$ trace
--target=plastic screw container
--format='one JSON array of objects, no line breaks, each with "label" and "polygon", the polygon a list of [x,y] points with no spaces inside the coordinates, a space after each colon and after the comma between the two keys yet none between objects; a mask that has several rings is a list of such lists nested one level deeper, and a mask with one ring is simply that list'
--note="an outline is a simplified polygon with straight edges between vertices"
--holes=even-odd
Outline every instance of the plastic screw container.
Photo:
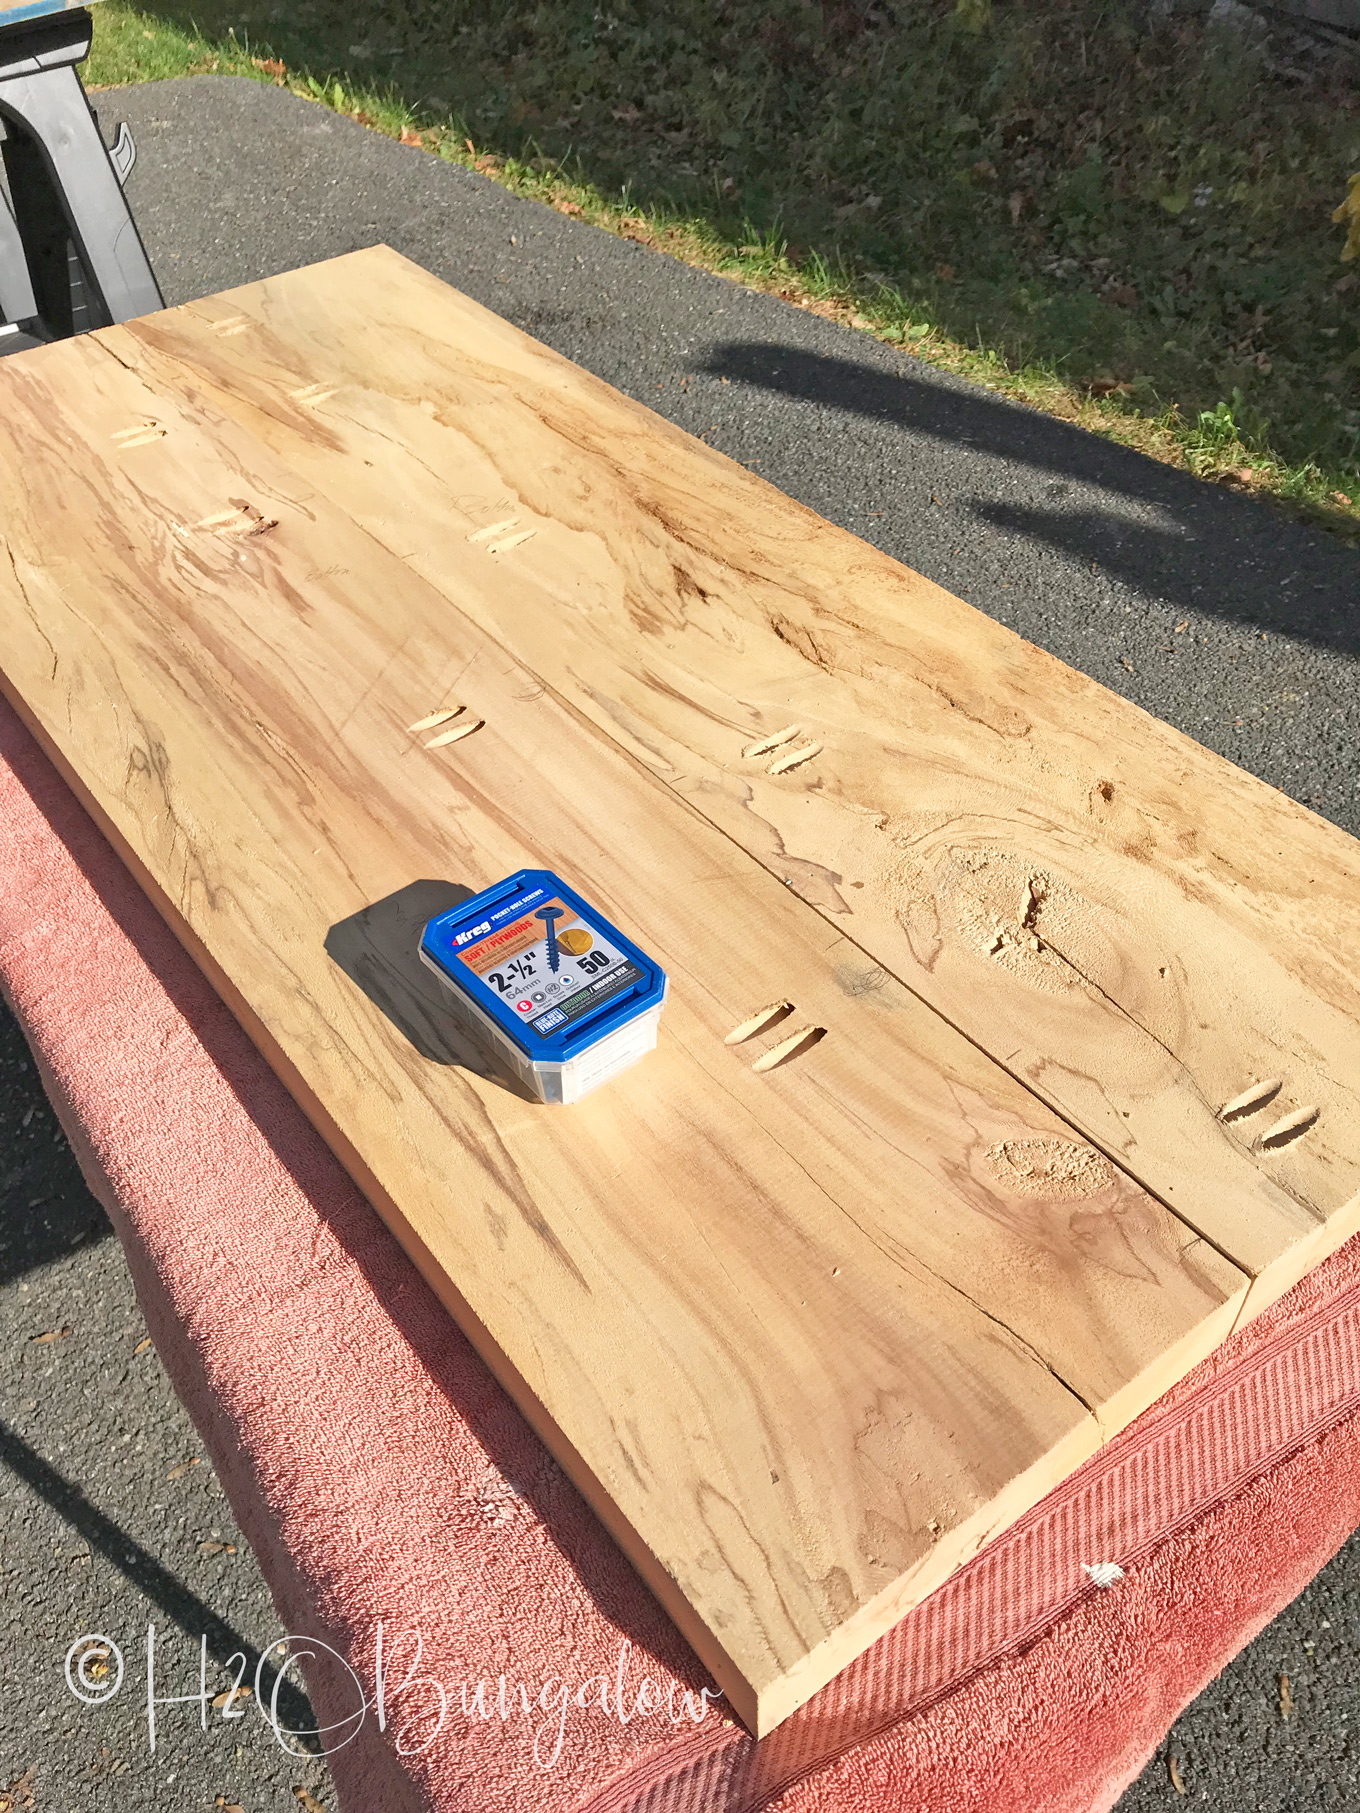
[{"label": "plastic screw container", "polygon": [[427,923],[420,939],[419,957],[443,982],[452,1008],[516,1076],[545,1103],[571,1104],[623,1071],[655,1047],[668,979],[660,967],[553,872],[524,869]]}]

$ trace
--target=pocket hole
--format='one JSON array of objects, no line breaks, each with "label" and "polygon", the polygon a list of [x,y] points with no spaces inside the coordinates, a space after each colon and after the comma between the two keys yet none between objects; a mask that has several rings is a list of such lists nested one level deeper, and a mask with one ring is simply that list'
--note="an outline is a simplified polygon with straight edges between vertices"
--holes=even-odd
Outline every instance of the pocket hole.
[{"label": "pocket hole", "polygon": [[473,722],[444,732],[428,740],[423,747],[430,749],[445,747],[471,735],[484,726],[485,719],[478,719]]},{"label": "pocket hole", "polygon": [[741,1044],[783,1021],[793,1010],[793,1004],[787,1000],[767,1005],[732,1029],[725,1037],[724,1043],[730,1047]]},{"label": "pocket hole", "polygon": [[826,1036],[826,1029],[810,1025],[799,1029],[758,1058],[752,1066],[752,1070],[759,1073],[767,1073],[809,1050]]},{"label": "pocket hole", "polygon": [[518,524],[519,518],[509,518],[484,527],[469,534],[466,538],[469,543],[476,544],[490,541],[502,534],[515,528]]},{"label": "pocket hole", "polygon": [[1319,1109],[1315,1106],[1307,1106],[1285,1117],[1261,1135],[1259,1143],[1261,1147],[1273,1147],[1285,1144],[1310,1129],[1319,1117]]},{"label": "pocket hole", "polygon": [[336,387],[320,382],[315,382],[287,393],[292,400],[302,405],[315,407],[328,400],[336,394]]},{"label": "pocket hole", "polygon": [[800,725],[794,724],[744,748],[742,754],[744,759],[755,759],[770,753],[795,739],[802,733]]},{"label": "pocket hole", "polygon": [[493,555],[498,555],[522,544],[531,539],[536,533],[536,529],[530,528],[511,535],[507,538],[490,544],[488,552]]},{"label": "pocket hole", "polygon": [[771,776],[778,776],[789,772],[805,763],[821,753],[823,746],[819,743],[813,742],[788,752],[770,765],[767,771]]},{"label": "pocket hole", "polygon": [[122,451],[149,444],[165,436],[167,430],[156,422],[147,421],[116,432],[110,437]]},{"label": "pocket hole", "polygon": [[1278,1094],[1283,1085],[1281,1080],[1271,1079],[1257,1082],[1222,1106],[1218,1112],[1218,1118],[1225,1121],[1247,1115],[1263,1107]]},{"label": "pocket hole", "polygon": [[435,728],[457,716],[466,709],[462,704],[456,704],[436,711],[408,726],[408,733],[414,734]]}]

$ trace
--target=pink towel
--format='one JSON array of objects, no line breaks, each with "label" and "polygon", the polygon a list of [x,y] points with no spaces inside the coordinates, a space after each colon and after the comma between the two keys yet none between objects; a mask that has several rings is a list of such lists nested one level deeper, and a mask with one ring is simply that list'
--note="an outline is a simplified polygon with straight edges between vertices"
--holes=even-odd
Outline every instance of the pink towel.
[{"label": "pink towel", "polygon": [[[1307,1581],[1360,1522],[1360,1248],[1351,1243],[1213,1357],[759,1746],[705,1697],[701,1666],[182,950],[12,712],[0,701],[0,980],[34,1047],[62,1123],[125,1248],[148,1323],[270,1584],[283,1628],[327,1642],[343,1661],[307,1670],[321,1720],[359,1724],[330,1766],[350,1813],[756,1813],[918,1813],[1104,1813],[1136,1774],[1182,1707]],[[1125,1577],[1102,1591],[1085,1568],[1117,1561]],[[380,1722],[375,1683],[380,1626],[388,1687]],[[424,1685],[404,1686],[418,1632]]]}]

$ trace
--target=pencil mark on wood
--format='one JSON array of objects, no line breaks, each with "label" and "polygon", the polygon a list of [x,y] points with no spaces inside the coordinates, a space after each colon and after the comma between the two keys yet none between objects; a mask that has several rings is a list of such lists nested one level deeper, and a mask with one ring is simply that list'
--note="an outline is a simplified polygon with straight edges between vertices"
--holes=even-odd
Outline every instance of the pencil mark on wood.
[{"label": "pencil mark on wood", "polygon": [[797,1030],[758,1058],[752,1066],[752,1070],[759,1073],[768,1073],[809,1050],[826,1036],[826,1028],[809,1025]]},{"label": "pencil mark on wood", "polygon": [[744,748],[742,754],[744,759],[755,759],[773,752],[782,746],[793,741],[802,733],[800,724],[793,724]]},{"label": "pencil mark on wood", "polygon": [[1219,1120],[1226,1121],[1241,1117],[1257,1111],[1269,1103],[1283,1086],[1279,1078],[1258,1081],[1223,1105],[1218,1112]]},{"label": "pencil mark on wood", "polygon": [[785,1000],[772,1003],[762,1008],[740,1023],[726,1035],[724,1043],[729,1046],[739,1045],[778,1024],[793,1011],[793,1003]]}]

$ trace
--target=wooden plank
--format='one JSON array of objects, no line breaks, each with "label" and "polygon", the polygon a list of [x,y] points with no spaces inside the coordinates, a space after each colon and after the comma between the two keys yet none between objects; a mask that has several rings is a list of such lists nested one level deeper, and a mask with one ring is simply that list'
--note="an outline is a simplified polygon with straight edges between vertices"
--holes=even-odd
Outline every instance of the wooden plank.
[{"label": "wooden plank", "polygon": [[[1244,1305],[1248,1278],[673,791],[662,784],[245,428],[204,401],[204,381],[168,360],[124,326],[18,355],[0,366],[0,471],[6,498],[0,578],[0,661],[5,686],[186,944],[695,1645],[752,1729],[767,1731],[1221,1338]],[[456,1045],[413,955],[418,924],[442,890],[482,885],[528,861],[562,868],[666,965],[674,988],[656,1055],[580,1107],[558,1113],[527,1103]],[[764,1003],[786,997],[827,1036],[794,1062],[761,1074],[751,1060],[781,1034],[730,1047],[725,1035]],[[433,750],[407,727],[457,697],[486,723],[474,737]],[[246,293],[206,314],[211,346],[250,340]]]},{"label": "wooden plank", "polygon": [[[699,444],[382,247],[136,325],[137,361],[157,378],[183,360],[203,375],[213,395],[589,719],[932,1005],[1261,1282],[1255,1309],[1352,1231],[1360,1173],[1360,846],[1343,833]],[[511,518],[534,536],[497,561],[468,539],[485,522]],[[227,354],[211,338],[214,319],[238,309],[244,328]],[[1259,1083],[1274,1082],[1254,1110],[1223,1118],[1219,1110]],[[759,758],[753,751],[796,726],[797,734]],[[1303,1130],[1268,1135],[1311,1108]]]}]

